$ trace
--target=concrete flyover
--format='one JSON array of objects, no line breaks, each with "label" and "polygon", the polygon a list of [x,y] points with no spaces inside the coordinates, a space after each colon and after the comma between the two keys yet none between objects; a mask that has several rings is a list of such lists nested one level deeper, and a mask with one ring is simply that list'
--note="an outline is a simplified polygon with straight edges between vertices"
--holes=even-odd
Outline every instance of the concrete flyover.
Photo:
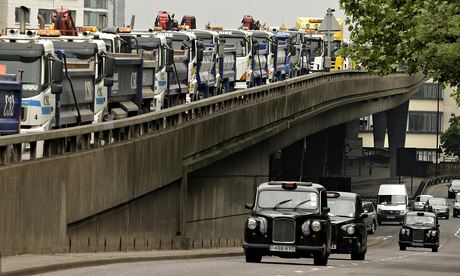
[{"label": "concrete flyover", "polygon": [[[39,134],[14,135],[0,138],[0,253],[4,255],[27,253],[142,250],[148,249],[221,246],[232,246],[240,243],[245,215],[244,202],[252,200],[255,185],[268,179],[268,156],[277,150],[318,131],[370,114],[394,108],[406,102],[424,80],[424,76],[398,73],[383,77],[364,72],[345,71],[333,73],[313,74],[246,90],[231,93],[137,117],[68,129],[61,129]],[[35,152],[37,141],[44,141],[44,157],[37,160]],[[27,157],[21,155],[21,148],[25,143],[31,146]]]}]

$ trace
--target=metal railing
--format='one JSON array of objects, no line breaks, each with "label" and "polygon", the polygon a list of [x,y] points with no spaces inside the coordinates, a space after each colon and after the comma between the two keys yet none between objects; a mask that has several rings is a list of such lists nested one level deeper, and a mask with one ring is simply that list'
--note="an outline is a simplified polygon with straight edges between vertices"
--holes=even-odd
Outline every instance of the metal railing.
[{"label": "metal railing", "polygon": [[451,175],[446,175],[428,178],[423,179],[417,189],[413,196],[413,198],[415,198],[419,195],[424,194],[426,189],[431,186],[432,186],[445,183],[449,183],[454,179],[460,179],[460,175],[453,174]]}]

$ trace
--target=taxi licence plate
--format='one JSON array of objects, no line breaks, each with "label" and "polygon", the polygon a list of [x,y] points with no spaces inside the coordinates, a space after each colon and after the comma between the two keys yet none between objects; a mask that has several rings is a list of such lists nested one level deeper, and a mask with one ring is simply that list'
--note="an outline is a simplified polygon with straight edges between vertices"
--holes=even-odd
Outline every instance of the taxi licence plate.
[{"label": "taxi licence plate", "polygon": [[411,246],[423,246],[423,243],[415,242],[410,243],[413,245]]},{"label": "taxi licence plate", "polygon": [[387,216],[387,219],[395,219],[395,216]]},{"label": "taxi licence plate", "polygon": [[291,245],[270,245],[270,251],[285,252],[296,252],[296,247]]}]

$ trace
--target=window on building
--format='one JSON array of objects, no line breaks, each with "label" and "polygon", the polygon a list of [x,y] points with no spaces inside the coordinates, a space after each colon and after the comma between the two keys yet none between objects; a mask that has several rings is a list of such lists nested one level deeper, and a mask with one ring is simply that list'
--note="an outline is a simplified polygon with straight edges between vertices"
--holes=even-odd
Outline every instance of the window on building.
[{"label": "window on building", "polygon": [[418,92],[415,93],[412,97],[412,99],[423,99],[436,100],[437,98],[437,92],[439,88],[439,97],[442,101],[444,92],[442,88],[437,84],[439,83],[424,83],[420,88]]},{"label": "window on building", "polygon": [[84,6],[85,8],[102,9],[107,9],[107,0],[85,0],[84,2]]},{"label": "window on building", "polygon": [[[408,118],[408,129],[407,127],[408,132],[423,133],[437,133],[437,123],[436,125],[437,112],[413,111],[409,111]],[[443,131],[442,130],[442,123],[443,115],[441,111],[439,114],[439,132]]]},{"label": "window on building", "polygon": [[[16,23],[20,23],[20,11],[21,7],[16,7],[15,10],[15,21]],[[30,9],[26,8],[25,11],[25,21],[26,23],[30,23]]]},{"label": "window on building", "polygon": [[426,161],[433,162],[436,158],[436,150],[434,149],[417,149],[416,156],[417,161]]},{"label": "window on building", "polygon": [[99,29],[106,28],[108,24],[108,18],[106,13],[103,13],[86,11],[84,13],[84,25],[87,26],[97,26]]}]

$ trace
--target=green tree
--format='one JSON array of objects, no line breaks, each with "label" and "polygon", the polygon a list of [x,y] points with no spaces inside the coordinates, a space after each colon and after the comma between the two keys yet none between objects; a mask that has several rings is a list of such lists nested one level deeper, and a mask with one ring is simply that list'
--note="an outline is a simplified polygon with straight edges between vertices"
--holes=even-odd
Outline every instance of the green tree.
[{"label": "green tree", "polygon": [[[456,0],[443,1],[437,0],[340,0],[340,4],[345,11],[351,34],[352,46],[344,51],[369,70],[382,74],[389,74],[401,65],[410,73],[422,72],[431,77],[436,81],[447,85],[460,86],[460,1]],[[454,96],[460,104],[460,98],[458,90]]]},{"label": "green tree", "polygon": [[456,116],[452,114],[450,119],[449,120],[450,127],[441,135],[441,144],[444,149],[444,151],[447,155],[460,157],[460,116]]}]

